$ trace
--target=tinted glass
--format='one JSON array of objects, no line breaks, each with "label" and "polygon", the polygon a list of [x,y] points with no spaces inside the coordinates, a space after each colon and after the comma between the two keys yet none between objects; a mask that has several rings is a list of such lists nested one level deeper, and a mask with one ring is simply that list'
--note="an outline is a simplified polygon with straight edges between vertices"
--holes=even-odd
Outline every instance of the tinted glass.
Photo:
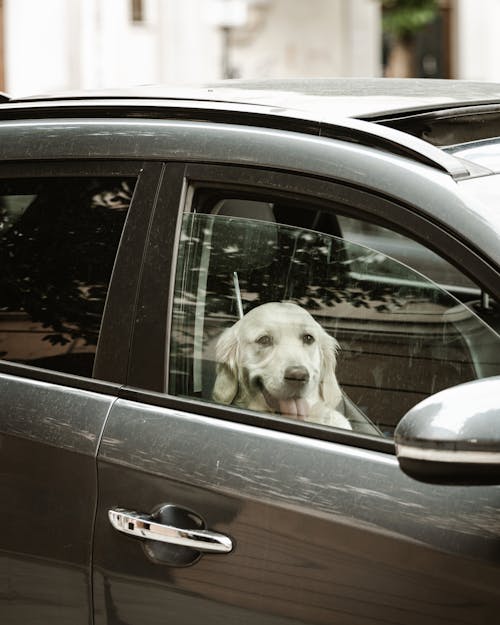
[{"label": "tinted glass", "polygon": [[114,261],[134,185],[133,179],[49,179],[0,181],[0,338],[0,357],[4,359],[86,376],[91,375],[103,310]]}]

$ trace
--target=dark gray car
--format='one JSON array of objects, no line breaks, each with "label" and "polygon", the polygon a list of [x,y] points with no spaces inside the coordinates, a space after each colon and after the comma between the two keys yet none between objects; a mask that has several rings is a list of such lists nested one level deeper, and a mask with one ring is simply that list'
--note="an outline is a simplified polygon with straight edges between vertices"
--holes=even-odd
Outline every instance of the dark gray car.
[{"label": "dark gray car", "polygon": [[[3,508],[0,523],[0,622],[7,624],[81,624],[111,625],[196,624],[495,624],[500,610],[500,216],[500,85],[438,81],[313,80],[266,83],[231,82],[194,88],[5,99],[0,105],[0,462]],[[294,322],[279,314],[249,340],[238,333],[246,314],[269,302],[289,302],[307,311],[316,321],[297,336],[305,354],[284,372],[288,397],[272,397],[264,374],[254,375],[247,348],[265,356],[272,375],[281,375],[273,331],[290,332]],[[335,338],[341,348],[327,366],[315,329]],[[316,412],[305,391],[319,375]],[[328,426],[332,411],[345,417],[345,427]],[[320,373],[308,367],[309,354],[318,349]],[[221,335],[236,341],[224,350]],[[298,415],[282,409],[294,404]]]}]

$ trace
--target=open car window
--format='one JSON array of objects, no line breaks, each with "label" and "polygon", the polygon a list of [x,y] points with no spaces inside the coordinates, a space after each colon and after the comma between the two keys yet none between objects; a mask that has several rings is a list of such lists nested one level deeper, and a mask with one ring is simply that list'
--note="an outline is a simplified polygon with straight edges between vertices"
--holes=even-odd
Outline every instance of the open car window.
[{"label": "open car window", "polygon": [[[307,311],[327,334],[339,343],[335,374],[343,396],[335,408],[348,419],[353,430],[383,436],[391,436],[399,420],[416,403],[440,390],[466,381],[500,374],[500,338],[472,309],[426,276],[376,249],[332,235],[305,228],[280,224],[266,218],[266,206],[260,202],[260,220],[220,214],[184,214],[177,267],[171,336],[169,392],[176,395],[195,397],[211,402],[221,397],[214,390],[219,372],[226,365],[221,359],[220,336],[244,315],[269,302],[289,302]],[[238,374],[238,384],[247,384],[249,396],[262,390],[262,380],[253,381],[247,360]],[[271,398],[263,408],[263,412],[279,412],[280,404]],[[245,343],[238,338],[236,361],[244,360]],[[258,405],[241,399],[241,394],[232,399],[243,409]],[[314,414],[282,415],[316,421]],[[275,323],[287,326],[287,320],[278,312]],[[299,368],[304,359],[297,346],[296,360]]]}]

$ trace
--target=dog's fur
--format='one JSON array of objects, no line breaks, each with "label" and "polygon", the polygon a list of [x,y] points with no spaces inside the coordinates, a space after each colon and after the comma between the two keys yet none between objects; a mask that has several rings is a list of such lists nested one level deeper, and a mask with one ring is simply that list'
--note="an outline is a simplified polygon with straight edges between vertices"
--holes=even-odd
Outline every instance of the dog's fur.
[{"label": "dog's fur", "polygon": [[230,404],[253,410],[271,412],[341,428],[352,429],[348,421],[337,409],[342,396],[335,374],[337,341],[326,333],[307,311],[295,304],[274,302],[262,305],[253,309],[231,327],[225,330],[218,340],[216,347],[217,375],[213,391],[213,399],[219,403]]}]

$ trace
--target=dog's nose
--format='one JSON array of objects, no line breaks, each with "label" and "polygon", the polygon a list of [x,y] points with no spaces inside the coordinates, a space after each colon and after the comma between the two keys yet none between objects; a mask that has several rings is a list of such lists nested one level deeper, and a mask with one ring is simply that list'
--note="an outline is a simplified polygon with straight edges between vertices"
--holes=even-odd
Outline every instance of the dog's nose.
[{"label": "dog's nose", "polygon": [[309,380],[309,374],[308,370],[304,367],[300,366],[291,366],[287,367],[284,373],[284,379],[288,382],[296,384],[306,384]]}]

